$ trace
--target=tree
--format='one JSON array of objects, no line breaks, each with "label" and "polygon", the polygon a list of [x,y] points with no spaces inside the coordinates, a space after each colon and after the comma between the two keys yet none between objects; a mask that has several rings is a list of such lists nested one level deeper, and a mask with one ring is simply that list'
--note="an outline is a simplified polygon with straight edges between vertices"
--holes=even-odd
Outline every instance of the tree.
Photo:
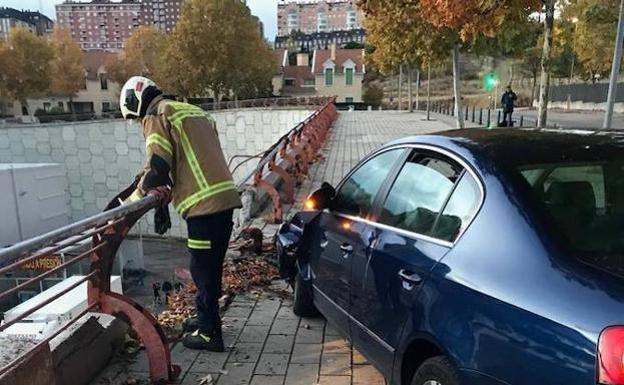
[{"label": "tree", "polygon": [[27,110],[27,99],[44,95],[48,92],[50,81],[49,77],[50,69],[50,62],[53,56],[52,50],[45,38],[37,36],[26,29],[18,27],[11,30],[7,43],[0,45],[0,82],[0,94],[11,100],[18,100]]},{"label": "tree", "polygon": [[537,128],[542,128],[546,126],[547,122],[547,113],[550,81],[551,49],[553,41],[554,19],[556,0],[545,0],[545,6],[544,29],[543,40],[544,42],[541,61],[541,74],[539,95],[538,118]]},{"label": "tree", "polygon": [[129,77],[137,75],[149,77],[159,85],[164,81],[163,66],[164,65],[163,52],[165,51],[167,38],[165,34],[156,28],[151,26],[141,26],[134,31],[127,41],[123,51],[116,56],[109,59],[105,66],[109,77],[114,81],[120,84],[124,84]]},{"label": "tree", "polygon": [[[459,1],[437,0],[419,0],[423,11],[423,17],[436,26],[449,28],[457,32],[463,42],[469,42],[481,35],[492,36],[505,24],[528,18],[529,14],[540,9],[542,4],[540,0],[465,0]],[[453,62],[455,106],[458,127],[463,128],[463,124],[461,104],[461,95],[459,57],[460,40],[457,40],[453,48]]]},{"label": "tree", "polygon": [[176,92],[184,96],[205,95],[211,90],[217,101],[224,94],[233,93],[233,97],[256,95],[270,89],[270,82],[274,69],[274,60],[268,46],[262,37],[258,22],[244,2],[237,0],[190,0],[184,2],[181,15],[175,30],[171,35],[167,50],[165,70],[167,84]]},{"label": "tree", "polygon": [[619,1],[615,0],[578,0],[575,5],[575,10],[578,18],[576,38],[574,46],[574,50],[585,71],[588,78],[595,79],[595,75],[607,76],[610,72],[614,50],[614,43],[618,19]]},{"label": "tree", "polygon": [[373,83],[370,83],[364,86],[363,94],[362,96],[363,102],[374,107],[378,107],[381,105],[382,101],[384,95],[383,88],[378,85]]},{"label": "tree", "polygon": [[75,121],[75,110],[73,106],[73,98],[82,87],[85,80],[85,74],[82,51],[77,43],[73,41],[70,33],[67,29],[55,28],[51,38],[51,46],[53,50],[54,56],[50,63],[50,68],[52,76],[50,80],[50,92],[55,95],[63,96],[69,98],[69,103],[72,114]]},{"label": "tree", "polygon": [[422,68],[432,64],[436,65],[446,60],[454,37],[450,30],[433,26],[421,17],[421,10],[418,2],[405,2],[397,0],[390,1],[362,1],[360,5],[367,15],[364,23],[368,31],[368,43],[375,47],[368,56],[371,64],[385,74],[392,73],[396,68],[406,64],[409,72],[411,73],[411,68]]}]

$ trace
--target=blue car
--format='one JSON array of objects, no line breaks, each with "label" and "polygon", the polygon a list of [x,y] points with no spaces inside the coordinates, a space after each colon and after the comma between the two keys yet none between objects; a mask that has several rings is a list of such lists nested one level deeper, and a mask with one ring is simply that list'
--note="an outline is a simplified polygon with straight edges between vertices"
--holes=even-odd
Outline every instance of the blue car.
[{"label": "blue car", "polygon": [[389,143],[362,160],[336,188],[326,183],[306,201],[306,209],[281,227],[276,237],[282,274],[295,284],[295,313],[307,316],[321,313],[379,369],[390,385],[569,385],[624,384],[624,134],[603,132],[470,129],[408,138]]}]

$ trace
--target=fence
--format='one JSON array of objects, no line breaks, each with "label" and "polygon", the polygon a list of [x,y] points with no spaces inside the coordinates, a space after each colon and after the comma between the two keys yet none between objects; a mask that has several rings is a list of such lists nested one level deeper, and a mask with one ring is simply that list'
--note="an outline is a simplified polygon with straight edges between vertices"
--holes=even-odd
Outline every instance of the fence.
[{"label": "fence", "polygon": [[[26,264],[63,251],[90,239],[92,244],[87,250],[57,266],[1,293],[0,299],[5,298],[32,284],[37,284],[47,277],[87,258],[91,261],[89,273],[72,285],[0,326],[0,331],[5,330],[46,305],[86,282],[88,286],[88,306],[30,349],[0,369],[0,377],[9,372],[22,362],[48,348],[50,341],[88,312],[101,312],[123,317],[140,338],[145,347],[149,363],[151,381],[156,384],[165,383],[176,379],[181,369],[171,363],[169,344],[155,317],[133,300],[110,291],[110,277],[116,254],[122,242],[134,224],[147,212],[162,203],[157,195],[150,195],[137,202],[127,205],[120,204],[134,191],[135,186],[131,186],[118,195],[109,203],[104,212],[48,233],[0,250],[0,274],[11,272]],[[239,191],[250,184],[266,191],[273,201],[274,221],[279,222],[282,218],[282,201],[291,202],[294,198],[294,184],[307,172],[308,166],[321,146],[336,115],[334,99],[316,99],[312,101],[321,105],[309,118],[297,125],[261,155],[246,158],[261,158],[255,170],[238,184]],[[274,183],[271,178],[274,174],[278,176],[282,183]],[[281,198],[276,184],[280,185],[285,197]]]},{"label": "fence", "polygon": [[[484,127],[499,127],[503,121],[504,116],[501,109],[477,108],[474,106],[464,106],[462,113],[465,122],[469,122]],[[430,110],[431,112],[450,116],[455,116],[455,104],[451,101],[439,101],[432,103]],[[513,113],[513,127],[537,127],[537,120],[534,118],[530,118],[526,117],[520,113]]]}]

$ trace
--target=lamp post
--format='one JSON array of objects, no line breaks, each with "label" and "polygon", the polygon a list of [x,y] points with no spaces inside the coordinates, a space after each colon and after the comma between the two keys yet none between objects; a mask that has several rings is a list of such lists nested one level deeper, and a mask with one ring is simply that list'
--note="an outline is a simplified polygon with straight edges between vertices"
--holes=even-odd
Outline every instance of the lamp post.
[{"label": "lamp post", "polygon": [[571,19],[571,21],[574,25],[573,40],[573,49],[571,62],[571,66],[569,80],[569,84],[571,84],[574,76],[574,72],[576,53],[575,54],[576,39],[578,24],[579,19],[575,17]]},{"label": "lamp post", "polygon": [[616,97],[617,85],[617,81],[619,76],[622,57],[622,52],[624,41],[624,0],[621,0],[620,6],[618,27],[613,60],[607,101],[607,105],[603,127],[604,129],[608,129],[611,127],[613,115],[614,105]]}]

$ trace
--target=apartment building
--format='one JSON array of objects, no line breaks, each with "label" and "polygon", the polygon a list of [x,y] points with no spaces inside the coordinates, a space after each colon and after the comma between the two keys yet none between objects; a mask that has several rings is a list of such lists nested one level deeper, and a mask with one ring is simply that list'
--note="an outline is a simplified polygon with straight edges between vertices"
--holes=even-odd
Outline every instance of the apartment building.
[{"label": "apartment building", "polygon": [[294,49],[304,49],[310,52],[316,49],[327,49],[335,44],[338,48],[344,48],[350,43],[364,44],[366,41],[366,30],[361,29],[344,30],[328,32],[316,32],[309,34],[301,32],[294,32],[287,36],[276,36],[274,46],[277,49],[281,48]]},{"label": "apartment building", "polygon": [[294,32],[301,32],[305,34],[311,34],[317,32],[330,32],[335,31],[360,29],[364,16],[363,12],[359,10],[354,0],[279,0],[277,14],[278,36],[287,36]]},{"label": "apartment building", "polygon": [[141,25],[152,25],[164,32],[172,32],[180,16],[182,4],[183,0],[142,0],[141,21]]},{"label": "apartment building", "polygon": [[70,30],[74,40],[78,42],[83,50],[119,50],[123,48],[133,29],[140,25],[142,4],[134,0],[123,0],[119,2],[113,2],[105,0],[95,0],[88,3],[76,2],[69,0],[56,6],[57,23]]},{"label": "apartment building", "polygon": [[0,7],[0,40],[7,40],[10,29],[17,27],[23,27],[40,36],[50,33],[54,26],[54,22],[46,16],[39,12],[24,10],[19,10],[7,7]]}]

